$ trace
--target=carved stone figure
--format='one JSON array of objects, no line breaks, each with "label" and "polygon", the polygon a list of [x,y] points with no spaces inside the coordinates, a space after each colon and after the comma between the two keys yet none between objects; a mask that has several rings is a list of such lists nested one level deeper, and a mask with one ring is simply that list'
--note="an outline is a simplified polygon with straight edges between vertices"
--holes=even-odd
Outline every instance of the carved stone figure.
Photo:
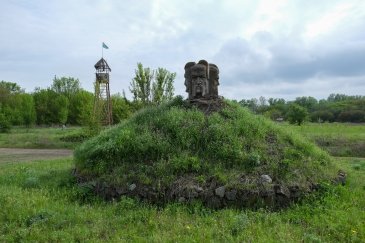
[{"label": "carved stone figure", "polygon": [[195,65],[197,63],[193,62],[189,62],[185,65],[184,70],[185,68],[185,73],[184,75],[185,81],[184,83],[186,87],[186,93],[187,91],[189,95],[189,99],[192,99],[191,95],[192,85],[191,79],[192,81],[191,72],[191,67]]},{"label": "carved stone figure", "polygon": [[199,98],[207,98],[209,94],[208,80],[207,73],[207,67],[203,64],[199,64],[199,63],[191,67],[191,77],[192,77],[191,81],[192,85],[191,96],[196,99]]},{"label": "carved stone figure", "polygon": [[184,76],[185,78],[186,93],[187,91],[189,95],[188,98],[189,100],[200,99],[211,99],[218,98],[219,72],[218,67],[214,64],[210,64],[205,60],[201,60],[197,63],[193,62],[189,62],[184,66],[185,72]]},{"label": "carved stone figure", "polygon": [[210,90],[209,91],[210,95],[214,98],[218,98],[218,94],[219,78],[219,71],[218,67],[214,64],[209,64],[209,86]]}]

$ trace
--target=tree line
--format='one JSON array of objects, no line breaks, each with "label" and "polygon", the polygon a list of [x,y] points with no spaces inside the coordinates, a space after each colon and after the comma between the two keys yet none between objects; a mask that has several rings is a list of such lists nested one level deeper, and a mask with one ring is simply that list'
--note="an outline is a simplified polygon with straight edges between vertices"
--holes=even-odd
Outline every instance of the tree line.
[{"label": "tree line", "polygon": [[[44,125],[51,126],[68,124],[86,126],[92,120],[94,100],[94,94],[82,88],[79,80],[72,77],[61,77],[59,78],[55,76],[50,87],[44,88],[36,88],[32,93],[27,93],[16,83],[4,81],[0,81],[0,131],[5,131],[9,130],[11,126],[23,126]],[[156,105],[171,100],[174,94],[174,88],[173,83],[176,75],[163,68],[158,68],[156,71],[149,68],[145,68],[139,62],[134,77],[130,84],[130,90],[133,95],[133,100],[128,100],[123,90],[123,94],[118,93],[111,96],[114,123],[118,123],[122,120],[127,118],[137,110],[149,105]]]},{"label": "tree line", "polygon": [[267,99],[263,97],[237,101],[243,106],[247,107],[254,112],[265,116],[277,121],[286,120],[291,123],[295,123],[299,125],[305,121],[318,122],[349,122],[358,123],[365,122],[365,96],[351,96],[343,94],[330,94],[327,99],[323,99],[317,100],[316,98],[309,96],[298,97],[293,101],[287,101],[281,98],[271,98]]},{"label": "tree line", "polygon": [[[0,81],[0,131],[8,130],[11,126],[54,125],[68,124],[86,126],[92,119],[93,112],[94,94],[82,88],[78,79],[71,77],[54,77],[51,86],[46,88],[36,88],[32,93],[27,93],[16,83],[4,81]],[[332,94],[326,99],[318,100],[310,96],[298,97],[293,101],[287,101],[281,98],[267,98],[263,97],[236,101],[241,105],[250,109],[255,113],[260,114],[277,121],[285,120],[299,125],[305,121],[318,122],[365,122],[365,96],[352,96],[341,94]],[[114,123],[118,123],[132,115],[136,111],[146,106],[157,105],[172,99],[174,95],[174,81],[177,75],[163,68],[155,70],[143,67],[142,63],[138,63],[134,78],[130,82],[129,90],[133,96],[133,100],[128,100],[124,92],[115,94],[111,96]]]}]

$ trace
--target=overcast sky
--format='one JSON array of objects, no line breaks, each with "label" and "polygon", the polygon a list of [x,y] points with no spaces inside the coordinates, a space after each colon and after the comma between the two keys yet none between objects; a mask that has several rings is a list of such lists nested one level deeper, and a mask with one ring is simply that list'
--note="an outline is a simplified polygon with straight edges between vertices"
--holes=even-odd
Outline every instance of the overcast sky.
[{"label": "overcast sky", "polygon": [[175,85],[176,93],[186,97],[183,74],[185,62],[204,60],[217,64],[220,70],[220,82],[219,91],[224,97],[238,100],[263,96],[290,99],[300,96],[313,96],[317,98],[325,98],[331,93],[342,93],[350,95],[365,95],[365,0],[246,0],[137,0],[64,0],[60,1],[40,0],[1,0],[0,27],[0,79],[17,83],[31,93],[37,87],[45,88],[51,85],[54,75],[79,78],[83,88],[93,92],[94,72],[94,65],[101,57],[101,46],[104,41],[110,48],[104,51],[104,57],[112,68],[110,87],[112,93],[120,92],[124,89],[129,97],[129,85],[138,62],[152,68],[163,67],[177,74]]}]

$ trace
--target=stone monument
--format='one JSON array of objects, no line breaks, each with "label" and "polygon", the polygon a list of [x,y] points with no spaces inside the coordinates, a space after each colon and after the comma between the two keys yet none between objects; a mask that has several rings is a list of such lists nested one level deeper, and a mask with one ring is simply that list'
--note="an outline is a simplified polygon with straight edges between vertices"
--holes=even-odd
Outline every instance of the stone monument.
[{"label": "stone monument", "polygon": [[205,60],[201,60],[197,63],[193,62],[187,62],[184,68],[186,70],[184,75],[185,79],[186,92],[188,93],[188,101],[193,104],[197,105],[200,109],[205,111],[207,113],[217,110],[221,107],[222,101],[221,97],[218,95],[219,77],[219,70],[216,64],[209,63]]},{"label": "stone monument", "polygon": [[209,63],[205,60],[201,60],[197,63],[193,62],[188,62],[185,66],[185,80],[186,92],[188,92],[188,100],[203,99],[207,100],[219,98],[218,94],[219,76],[219,71],[218,67],[214,64]]}]

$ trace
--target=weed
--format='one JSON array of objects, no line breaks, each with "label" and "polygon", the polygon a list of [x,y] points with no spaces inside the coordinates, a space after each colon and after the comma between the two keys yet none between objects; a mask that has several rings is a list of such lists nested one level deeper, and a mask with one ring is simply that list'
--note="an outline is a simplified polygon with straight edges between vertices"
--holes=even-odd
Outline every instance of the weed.
[{"label": "weed", "polygon": [[[365,174],[352,168],[353,161],[346,159],[335,159],[335,163],[346,171],[349,176],[347,185],[334,187],[328,184],[318,191],[318,195],[313,195],[288,209],[275,212],[271,212],[263,209],[257,210],[240,210],[226,209],[217,211],[206,208],[199,201],[189,205],[172,203],[160,208],[125,197],[118,201],[106,203],[100,200],[93,200],[86,204],[76,200],[75,194],[78,190],[69,178],[73,163],[70,159],[25,163],[0,164],[0,242],[99,242],[103,241],[118,242],[122,241],[143,242],[213,242],[217,241],[226,242],[363,242],[365,238],[365,215],[364,208],[365,204],[364,191]],[[38,188],[24,188],[24,181],[31,177],[38,178]],[[356,163],[360,163],[364,161],[357,158]]]},{"label": "weed", "polygon": [[81,128],[77,127],[71,127],[66,129],[56,128],[30,128],[14,127],[9,133],[5,134],[0,134],[0,147],[5,148],[73,148],[81,142],[72,139],[68,139],[68,137],[79,136],[75,134],[80,134]]},{"label": "weed", "polygon": [[195,175],[195,179],[215,177],[222,183],[226,183],[231,180],[234,173],[250,173],[279,175],[295,174],[295,176],[281,178],[289,183],[308,185],[308,178],[313,182],[317,181],[328,180],[331,173],[323,171],[331,167],[330,158],[326,154],[291,130],[285,129],[262,117],[253,115],[248,110],[228,101],[225,108],[219,112],[206,116],[200,111],[193,108],[187,109],[180,97],[171,102],[157,107],[150,107],[140,111],[121,124],[110,129],[106,129],[99,135],[85,142],[75,150],[75,162],[76,168],[80,175],[100,180],[105,183],[120,186],[132,183],[146,184],[156,188],[166,188],[180,176],[188,174]]},{"label": "weed", "polygon": [[30,177],[26,178],[26,179],[23,186],[25,188],[35,188],[39,187],[39,179],[36,177]]}]

